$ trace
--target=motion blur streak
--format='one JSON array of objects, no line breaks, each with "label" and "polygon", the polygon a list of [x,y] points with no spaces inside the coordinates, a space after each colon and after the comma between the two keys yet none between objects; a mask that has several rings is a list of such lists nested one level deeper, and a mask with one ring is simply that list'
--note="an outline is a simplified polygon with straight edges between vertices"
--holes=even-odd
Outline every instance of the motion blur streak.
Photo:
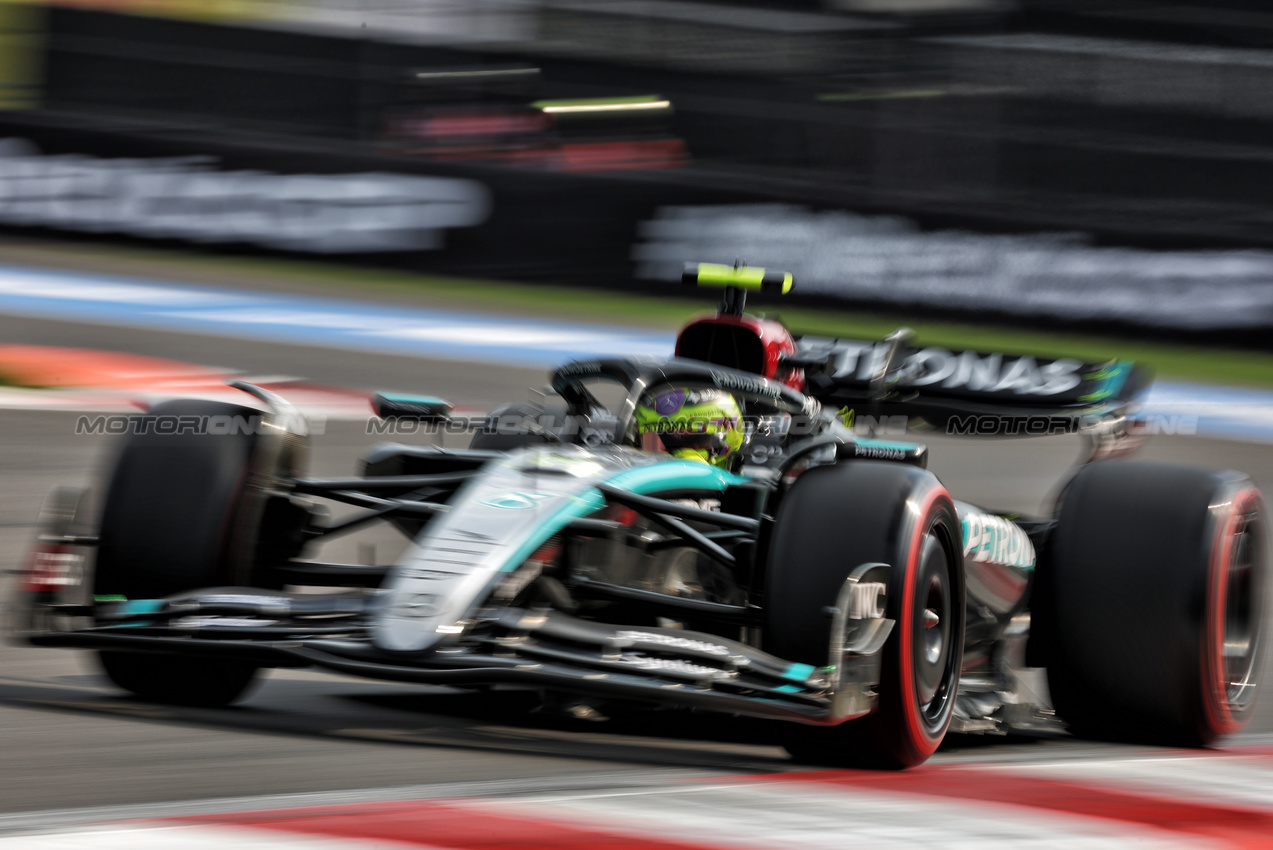
[{"label": "motion blur streak", "polygon": [[[668,332],[559,321],[528,321],[477,313],[384,305],[361,301],[197,286],[0,265],[0,313],[51,319],[72,319],[100,324],[182,330],[202,334],[315,344],[327,347],[504,364],[512,360],[526,365],[552,366],[568,358],[610,353],[661,356],[673,350],[674,336]],[[1273,442],[1273,395],[1266,391],[1159,382],[1152,387],[1142,414],[1173,424],[1183,417],[1196,417],[1198,432],[1234,439]]]},{"label": "motion blur streak", "polygon": [[[674,842],[623,834],[618,830],[593,828],[540,818],[503,813],[495,807],[442,803],[368,804],[361,806],[275,812],[259,815],[244,815],[235,819],[238,824],[264,829],[344,838],[402,842],[416,846],[438,846],[468,850],[495,847],[517,850],[546,847],[586,849],[603,847],[609,850],[710,850],[712,844]],[[208,817],[191,820],[217,823],[221,818]]]},{"label": "motion blur streak", "polygon": [[914,304],[1072,320],[1105,320],[1158,328],[1197,329],[1266,327],[1273,318],[1273,251],[1163,251],[1095,245],[1089,237],[1071,233],[987,234],[953,230],[925,230],[906,218],[834,211],[817,212],[790,205],[742,204],[704,207],[664,207],[641,227],[642,242],[633,249],[639,276],[657,280],[679,280],[684,258],[745,256],[750,264],[791,270],[801,291],[905,308]]},{"label": "motion blur streak", "polygon": [[476,313],[378,304],[353,300],[299,296],[129,280],[105,276],[73,274],[0,266],[0,313],[41,318],[84,321],[99,324],[179,330],[210,335],[277,340],[367,351],[502,363],[518,357],[526,364],[549,366],[568,358],[605,354],[666,355],[672,348],[672,335],[658,332],[559,322],[517,320]]},{"label": "motion blur streak", "polygon": [[[1078,332],[1132,329],[1166,344],[1195,341],[1268,350],[1273,323],[1273,8],[1256,0],[120,0],[0,0],[0,224],[83,239],[174,240],[230,252],[376,252],[374,261],[444,277],[559,282],[668,291],[685,262],[748,263],[794,271],[803,295],[956,320]],[[527,691],[486,695],[277,669],[240,709],[162,707],[111,691],[88,656],[0,645],[0,850],[361,850],[384,847],[747,850],[780,848],[1273,847],[1273,752],[1246,749],[1188,754],[1049,736],[989,740],[955,733],[927,765],[907,774],[798,771],[770,726],[733,717],[596,706],[609,720],[591,723]],[[332,421],[314,441],[313,475],[344,477],[373,438],[365,422],[370,387],[427,393],[491,410],[571,356],[670,354],[671,332],[404,305],[351,284],[310,297],[255,291],[251,272],[200,271],[226,288],[134,281],[131,260],[77,274],[20,269],[22,250],[0,251],[0,363],[16,362],[12,345],[42,346],[47,380],[0,375],[0,601],[5,598],[35,534],[38,504],[51,485],[91,485],[137,389],[89,390],[47,348],[134,352],[250,376],[307,375],[282,394]],[[1261,391],[1160,383],[1144,412],[1148,459],[1245,470],[1273,493],[1273,451],[1213,436],[1273,443],[1273,385],[1266,359],[1215,379],[1265,381]],[[933,472],[969,502],[1051,516],[1059,498],[1055,475],[1078,456],[1074,435],[988,444],[932,432]],[[391,561],[404,543],[389,530],[332,543],[336,563]],[[1265,700],[1238,744],[1273,733],[1273,703]],[[116,415],[77,435],[77,409],[98,404]],[[40,578],[50,587],[70,571],[52,549]],[[1111,640],[1108,657],[1132,673],[1138,659]],[[441,435],[444,449],[468,445],[467,435]]]},{"label": "motion blur streak", "polygon": [[1273,812],[1263,812],[1226,805],[1175,799],[1164,799],[1107,788],[1099,791],[1091,786],[1024,776],[1014,772],[989,769],[976,772],[972,778],[967,770],[947,768],[901,774],[885,774],[842,771],[788,775],[782,778],[798,782],[822,783],[943,798],[999,803],[1136,824],[1200,836],[1222,839],[1232,846],[1267,848],[1273,835]]},{"label": "motion blur streak", "polygon": [[[1268,847],[1273,830],[1273,798],[1241,805],[1211,799],[1220,783],[1249,782],[1264,788],[1273,772],[1273,760],[1241,750],[1205,754],[1164,751],[1129,757],[1011,764],[977,763],[936,765],[904,773],[841,771],[690,778],[669,773],[664,782],[612,774],[581,777],[569,788],[536,791],[531,781],[452,786],[452,795],[403,800],[384,788],[384,801],[330,803],[331,794],[272,798],[240,800],[243,811],[170,817],[62,835],[63,845],[29,834],[21,846],[0,837],[0,848],[208,848],[225,841],[259,848],[311,848],[334,839],[353,849],[388,841],[416,847],[477,848],[607,848],[651,850],[799,847],[811,850],[842,850],[848,835],[860,846],[983,848],[987,845],[1074,848]],[[1116,787],[1114,780],[1130,771],[1143,777]],[[1195,774],[1209,778],[1197,788],[1189,780]],[[288,808],[265,808],[290,801]]]}]

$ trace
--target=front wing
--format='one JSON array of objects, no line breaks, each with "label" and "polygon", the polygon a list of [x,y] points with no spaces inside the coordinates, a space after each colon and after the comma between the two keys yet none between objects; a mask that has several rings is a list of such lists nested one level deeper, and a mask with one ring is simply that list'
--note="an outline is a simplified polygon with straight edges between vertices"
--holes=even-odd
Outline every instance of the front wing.
[{"label": "front wing", "polygon": [[[367,636],[366,617],[377,603],[374,595],[331,594],[318,597],[241,588],[222,588],[165,600],[140,600],[84,606],[51,604],[38,598],[24,598],[23,640],[38,646],[235,659],[267,667],[312,667],[388,681],[455,686],[518,685],[598,697],[678,706],[819,725],[837,724],[873,711],[879,674],[879,652],[894,622],[883,618],[843,621],[844,651],[820,667],[783,660],[748,645],[714,635],[675,629],[612,625],[576,618],[558,611],[503,608],[484,611],[468,632],[443,648],[427,653],[392,653],[374,647]],[[55,625],[92,615],[96,626],[60,630]],[[853,608],[846,594],[842,610]]]}]

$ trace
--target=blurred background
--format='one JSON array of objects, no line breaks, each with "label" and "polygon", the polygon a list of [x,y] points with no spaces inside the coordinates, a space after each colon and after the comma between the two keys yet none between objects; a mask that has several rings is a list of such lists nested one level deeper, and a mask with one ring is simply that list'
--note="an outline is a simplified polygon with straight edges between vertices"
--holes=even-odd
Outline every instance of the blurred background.
[{"label": "blurred background", "polygon": [[[642,342],[641,353],[667,352],[691,305],[629,295],[682,296],[681,263],[737,261],[794,272],[798,291],[781,309],[795,331],[869,338],[913,322],[925,345],[1148,361],[1160,369],[1158,414],[1175,416],[1144,457],[1246,471],[1273,494],[1273,332],[1273,6],[1253,0],[76,0],[0,3],[0,349],[0,569],[15,573],[34,534],[38,503],[53,484],[98,484],[114,444],[74,432],[78,412],[135,411],[142,365],[113,359],[127,380],[107,375],[105,351],[182,361],[151,364],[173,394],[191,392],[172,375],[199,363],[217,386],[231,373],[323,398],[330,421],[315,442],[314,474],[349,475],[368,444],[369,389],[442,394],[474,413],[524,396],[568,347]],[[647,771],[660,783],[678,769],[712,775],[793,769],[763,729],[713,718],[617,722],[603,728],[503,701],[292,671],[277,672],[242,708],[213,711],[158,708],[122,698],[80,654],[0,646],[0,720],[9,770],[0,771],[0,810],[10,812],[433,783],[527,781]],[[1048,512],[1065,471],[1081,454],[1077,438],[982,442],[924,437],[934,444],[934,468],[959,496],[995,509]],[[1060,739],[1007,742],[953,736],[936,761],[1114,760],[1143,751]],[[1273,704],[1265,700],[1243,743],[1273,742]],[[1264,777],[1246,777],[1213,793],[1234,796],[1240,784],[1267,807]],[[359,562],[390,553],[376,540],[344,555]],[[881,809],[918,829],[912,805]],[[1173,381],[1249,384],[1241,393]]]},{"label": "blurred background", "polygon": [[1273,10],[1254,0],[1195,3],[1142,0],[138,0],[81,0],[37,3],[2,1],[0,24],[0,225],[357,258],[434,272],[617,287],[671,282],[686,259],[778,265],[795,271],[805,293],[854,304],[1193,333],[1260,342],[1273,319],[1273,180]]}]

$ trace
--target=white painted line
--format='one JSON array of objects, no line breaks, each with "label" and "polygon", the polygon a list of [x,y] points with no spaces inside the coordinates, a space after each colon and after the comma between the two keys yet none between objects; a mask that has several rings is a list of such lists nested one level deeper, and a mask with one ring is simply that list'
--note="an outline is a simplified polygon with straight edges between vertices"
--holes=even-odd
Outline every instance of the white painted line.
[{"label": "white painted line", "polygon": [[1273,771],[1273,758],[1267,756],[1214,758],[1199,754],[1175,759],[1117,759],[1044,764],[1012,764],[1013,772],[1083,784],[1128,793],[1167,795],[1180,793],[1185,787],[1195,801],[1248,805],[1273,810],[1273,785],[1269,782]]},{"label": "white painted line", "polygon": [[[309,850],[452,846],[548,847],[556,840],[587,841],[599,847],[637,842],[649,848],[690,846],[755,850],[783,847],[835,850],[848,846],[904,848],[1139,848],[1260,846],[1273,820],[1273,804],[1252,797],[1273,778],[1273,757],[1240,751],[1187,753],[1159,751],[1132,757],[1006,764],[935,765],[901,773],[842,771],[710,778],[690,771],[667,770],[306,794],[93,810],[9,818],[0,850],[122,850],[126,848]],[[102,820],[141,815],[149,820],[89,826],[75,817]]]},{"label": "white painted line", "polygon": [[1045,814],[1007,805],[947,801],[871,791],[868,787],[824,790],[816,786],[787,782],[769,785],[759,783],[679,787],[620,794],[599,793],[498,801],[466,801],[462,805],[476,810],[543,818],[668,841],[709,842],[713,845],[764,850],[782,846],[815,850],[842,850],[847,847],[983,850],[987,847],[1107,848],[1115,850],[1131,846],[1149,849],[1182,846],[1178,835],[1088,819]]},{"label": "white painted line", "polygon": [[378,839],[359,840],[346,838],[297,835],[279,831],[230,826],[219,826],[154,824],[141,826],[94,829],[47,834],[30,834],[0,837],[0,850],[390,850],[391,846],[428,849],[426,845],[392,845]]},{"label": "white painted line", "polygon": [[149,820],[250,811],[342,805],[402,800],[426,800],[444,798],[511,796],[540,792],[567,793],[605,787],[642,788],[717,776],[703,771],[670,768],[659,770],[614,771],[508,779],[498,779],[370,788],[357,788],[335,791],[295,793],[189,800],[131,805],[77,808],[0,814],[0,834],[22,831],[50,830],[83,825],[122,821]]}]

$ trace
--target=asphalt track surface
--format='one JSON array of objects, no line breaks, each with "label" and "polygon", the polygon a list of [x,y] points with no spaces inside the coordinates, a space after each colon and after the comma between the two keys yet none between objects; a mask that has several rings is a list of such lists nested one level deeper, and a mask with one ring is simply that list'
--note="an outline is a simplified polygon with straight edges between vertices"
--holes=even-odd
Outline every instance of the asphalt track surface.
[{"label": "asphalt track surface", "polygon": [[[0,814],[257,795],[366,789],[446,783],[490,783],[521,779],[545,785],[590,781],[594,775],[722,775],[799,770],[771,740],[771,728],[762,723],[664,712],[594,723],[562,717],[520,694],[473,695],[294,671],[275,672],[243,704],[224,710],[172,709],[131,700],[110,688],[83,653],[0,646]],[[527,386],[543,382],[544,372],[465,364],[49,321],[0,317],[0,338],[10,342],[109,348],[273,374],[288,373],[334,384],[428,392],[479,405],[525,398]],[[29,544],[40,499],[53,484],[92,484],[109,455],[109,438],[74,435],[74,413],[0,411],[0,563],[7,583]],[[932,466],[958,497],[990,507],[1038,512],[1047,504],[1053,485],[1079,453],[1078,442],[1065,438],[988,442],[932,441]],[[1138,750],[1060,738],[1010,739],[952,738],[933,762],[1107,759]],[[1160,437],[1151,442],[1142,457],[1247,470],[1267,492],[1273,492],[1273,448],[1191,437]],[[332,422],[315,443],[314,474],[350,474],[358,453],[374,440],[358,422]],[[1273,700],[1265,700],[1241,742],[1268,743],[1273,732]],[[393,544],[372,539],[381,558]]]}]

